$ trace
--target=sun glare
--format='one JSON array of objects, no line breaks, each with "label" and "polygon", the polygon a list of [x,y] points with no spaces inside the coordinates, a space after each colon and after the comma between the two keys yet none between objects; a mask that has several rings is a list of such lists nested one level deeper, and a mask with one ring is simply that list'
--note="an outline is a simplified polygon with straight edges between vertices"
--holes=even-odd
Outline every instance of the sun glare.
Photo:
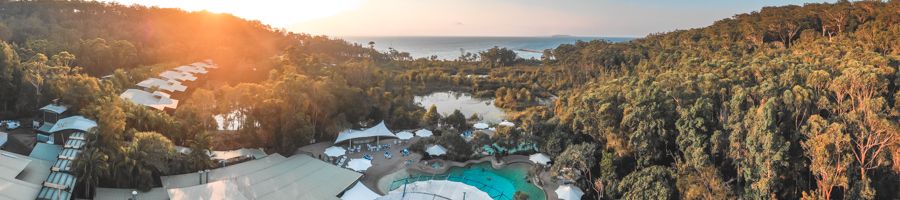
[{"label": "sun glare", "polygon": [[125,5],[136,4],[151,6],[178,8],[191,11],[199,11],[204,10],[219,13],[230,13],[243,18],[258,20],[276,27],[286,28],[294,24],[300,23],[311,20],[335,15],[339,13],[357,8],[362,4],[362,0],[337,0],[333,1],[307,0],[256,0],[252,1],[246,0],[158,0],[151,1],[145,0],[113,0]]}]

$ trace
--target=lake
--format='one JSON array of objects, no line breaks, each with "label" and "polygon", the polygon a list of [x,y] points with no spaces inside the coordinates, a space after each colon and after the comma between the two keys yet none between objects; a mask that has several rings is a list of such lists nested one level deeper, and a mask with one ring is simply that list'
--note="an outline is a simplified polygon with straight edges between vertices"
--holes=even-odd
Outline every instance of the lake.
[{"label": "lake", "polygon": [[504,120],[506,116],[505,111],[493,105],[493,99],[486,99],[476,98],[467,93],[455,92],[449,91],[447,92],[437,92],[424,96],[416,96],[414,99],[415,103],[421,106],[427,110],[432,105],[436,105],[438,112],[444,116],[450,115],[457,109],[461,111],[467,118],[476,113],[481,117],[483,122],[494,123],[498,123]]}]

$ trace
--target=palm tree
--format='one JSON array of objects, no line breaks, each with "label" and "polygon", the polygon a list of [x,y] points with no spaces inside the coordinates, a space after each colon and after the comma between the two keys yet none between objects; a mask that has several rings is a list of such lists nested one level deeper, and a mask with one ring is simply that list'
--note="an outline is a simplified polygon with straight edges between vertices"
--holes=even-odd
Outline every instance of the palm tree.
[{"label": "palm tree", "polygon": [[106,176],[109,169],[108,156],[96,148],[92,147],[86,149],[74,160],[73,167],[74,174],[77,176],[77,180],[79,184],[84,186],[85,198],[92,198],[95,193],[95,188],[98,186],[100,177]]}]

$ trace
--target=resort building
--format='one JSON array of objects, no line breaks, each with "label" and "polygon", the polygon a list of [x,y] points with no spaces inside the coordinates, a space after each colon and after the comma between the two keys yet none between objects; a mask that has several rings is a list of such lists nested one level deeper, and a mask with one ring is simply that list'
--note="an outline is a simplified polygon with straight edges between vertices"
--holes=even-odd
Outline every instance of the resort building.
[{"label": "resort building", "polygon": [[159,74],[159,76],[168,80],[185,81],[193,81],[197,80],[197,77],[190,73],[183,72],[179,71],[173,71],[169,70],[171,71],[165,71]]},{"label": "resort building", "polygon": [[170,92],[183,92],[187,90],[187,86],[182,85],[182,83],[178,81],[174,80],[164,80],[156,78],[149,78],[136,84],[137,86],[142,87],[149,91],[150,89],[155,88],[160,90],[164,90]]},{"label": "resort building", "polygon": [[208,72],[204,66],[208,66],[209,65],[201,64],[203,66],[185,65],[174,68],[177,71],[184,72],[182,73],[200,74],[204,74],[208,73]]},{"label": "resort building", "polygon": [[134,89],[128,89],[120,95],[120,98],[131,101],[136,104],[141,105],[147,106],[159,110],[165,110],[166,108],[173,109],[177,108],[179,100],[171,99],[171,95],[163,92],[157,91],[151,93],[146,91]]}]

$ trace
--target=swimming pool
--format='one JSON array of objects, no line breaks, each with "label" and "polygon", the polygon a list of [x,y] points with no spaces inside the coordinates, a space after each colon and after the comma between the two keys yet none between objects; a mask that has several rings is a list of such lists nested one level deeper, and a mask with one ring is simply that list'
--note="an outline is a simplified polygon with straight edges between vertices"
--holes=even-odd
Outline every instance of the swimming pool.
[{"label": "swimming pool", "polygon": [[537,186],[529,182],[527,178],[530,165],[522,163],[515,164],[511,164],[499,169],[494,169],[488,161],[483,163],[473,164],[466,167],[452,167],[446,172],[442,174],[413,173],[407,178],[395,180],[390,185],[389,190],[393,190],[402,187],[406,183],[411,183],[419,181],[438,180],[446,180],[458,182],[473,186],[487,193],[495,200],[512,200],[516,191],[520,191],[528,195],[529,199],[544,200],[545,196],[544,192]]}]

